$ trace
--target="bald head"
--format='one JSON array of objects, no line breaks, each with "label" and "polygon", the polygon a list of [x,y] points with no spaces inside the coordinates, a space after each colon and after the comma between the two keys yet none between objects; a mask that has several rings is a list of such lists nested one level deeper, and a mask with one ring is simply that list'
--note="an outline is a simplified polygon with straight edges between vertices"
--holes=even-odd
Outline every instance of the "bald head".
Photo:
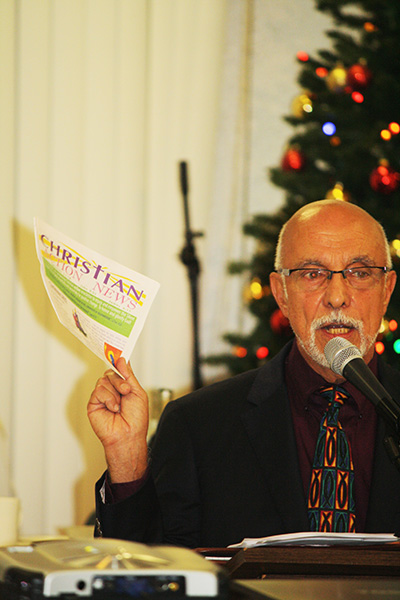
[{"label": "bald head", "polygon": [[315,231],[318,231],[324,224],[330,224],[338,230],[347,228],[349,224],[358,223],[360,227],[371,232],[384,250],[386,266],[392,267],[392,264],[389,245],[383,228],[373,217],[363,209],[357,205],[339,200],[324,199],[304,205],[285,223],[281,230],[276,248],[275,265],[276,270],[286,266],[287,256],[290,252],[290,243],[301,243],[302,231],[306,229],[309,231],[310,227],[315,226]]},{"label": "bald head", "polygon": [[[271,290],[283,314],[289,319],[300,352],[311,367],[328,381],[335,381],[337,377],[330,369],[324,355],[324,348],[329,340],[337,336],[342,336],[358,347],[367,363],[371,360],[374,352],[374,343],[396,282],[396,273],[392,270],[387,271],[383,267],[391,267],[389,246],[382,227],[372,216],[356,205],[336,200],[322,200],[304,206],[295,213],[282,229],[277,247],[276,262],[276,271],[270,274]],[[368,287],[354,285],[355,280],[350,280],[345,273],[370,267],[375,275],[368,282]],[[323,271],[331,274],[316,281],[309,276],[311,271]]]}]

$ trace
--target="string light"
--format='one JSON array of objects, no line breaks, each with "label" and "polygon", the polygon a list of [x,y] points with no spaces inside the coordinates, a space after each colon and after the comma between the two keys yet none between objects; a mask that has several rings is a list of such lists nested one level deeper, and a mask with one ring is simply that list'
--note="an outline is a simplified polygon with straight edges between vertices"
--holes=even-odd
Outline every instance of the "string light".
[{"label": "string light", "polygon": [[245,347],[239,346],[235,348],[235,353],[237,357],[242,358],[246,357],[247,353],[247,349]]},{"label": "string light", "polygon": [[324,67],[318,67],[315,72],[318,77],[323,78],[327,76],[328,74],[328,70]]},{"label": "string light", "polygon": [[388,333],[387,332],[389,328],[389,325],[387,320],[383,319],[382,318],[381,324],[379,329],[379,333],[382,334]]},{"label": "string light", "polygon": [[394,319],[393,319],[389,321],[389,327],[390,331],[394,332],[398,327],[398,324],[396,320]]},{"label": "string light", "polygon": [[337,136],[333,136],[330,140],[330,144],[335,147],[340,145],[341,143],[341,139]]},{"label": "string light", "polygon": [[251,297],[257,300],[261,298],[262,298],[263,294],[262,286],[260,281],[258,278],[254,278],[251,282],[250,285]]},{"label": "string light", "polygon": [[394,135],[396,135],[400,133],[400,127],[399,123],[395,122],[391,122],[388,127],[389,131]]},{"label": "string light", "polygon": [[297,55],[297,59],[303,62],[307,62],[309,60],[309,56],[306,52],[302,51],[298,51],[296,57]]},{"label": "string light", "polygon": [[390,140],[392,136],[391,132],[387,129],[382,129],[380,133],[381,138],[386,141]]},{"label": "string light", "polygon": [[394,351],[398,354],[400,354],[400,339],[398,339],[394,342],[393,347]]},{"label": "string light", "polygon": [[391,254],[396,256],[400,257],[400,239],[395,238],[391,243]]},{"label": "string light", "polygon": [[327,193],[326,197],[338,200],[348,201],[350,200],[349,193],[345,192],[343,184],[339,182],[337,182],[333,188],[327,192]]},{"label": "string light", "polygon": [[331,136],[335,134],[336,130],[336,126],[331,122],[327,122],[323,124],[322,129],[323,133],[328,136]]},{"label": "string light", "polygon": [[362,103],[364,101],[364,97],[360,92],[356,91],[352,92],[351,96],[354,102],[358,103]]},{"label": "string light", "polygon": [[313,111],[313,107],[311,99],[309,98],[307,94],[304,94],[300,96],[300,100],[303,104],[302,105],[302,110],[307,113],[311,113]]},{"label": "string light", "polygon": [[261,360],[266,358],[269,354],[269,350],[267,347],[263,346],[262,346],[257,349],[256,354],[257,358]]},{"label": "string light", "polygon": [[381,342],[379,341],[375,343],[375,349],[377,353],[378,354],[380,355],[384,352],[385,348],[384,344]]},{"label": "string light", "polygon": [[379,29],[371,22],[365,22],[364,24],[364,28],[367,32],[371,32],[376,31]]}]

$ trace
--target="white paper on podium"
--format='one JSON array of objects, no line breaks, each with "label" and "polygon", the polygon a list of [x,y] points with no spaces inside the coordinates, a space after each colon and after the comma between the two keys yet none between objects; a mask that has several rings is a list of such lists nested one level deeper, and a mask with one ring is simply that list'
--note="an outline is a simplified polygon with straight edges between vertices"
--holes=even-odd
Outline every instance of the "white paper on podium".
[{"label": "white paper on podium", "polygon": [[284,546],[293,545],[320,546],[343,545],[354,545],[377,544],[398,542],[400,539],[393,534],[367,533],[332,533],[310,532],[300,532],[302,533],[284,534],[259,538],[244,538],[241,542],[228,546],[231,548],[248,548],[266,546],[275,546],[280,545]]},{"label": "white paper on podium", "polygon": [[35,218],[34,223],[36,249],[40,264],[42,278],[50,300],[60,322],[95,354],[118,373],[115,364],[120,356],[128,360],[141,331],[153,301],[159,289],[159,283],[116,262],[101,255],[64,235],[39,219]]}]

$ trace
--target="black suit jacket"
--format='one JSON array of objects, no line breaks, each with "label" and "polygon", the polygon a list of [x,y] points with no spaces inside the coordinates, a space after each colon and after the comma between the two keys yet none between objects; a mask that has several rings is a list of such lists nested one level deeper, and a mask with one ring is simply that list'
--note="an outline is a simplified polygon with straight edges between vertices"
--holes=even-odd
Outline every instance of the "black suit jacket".
[{"label": "black suit jacket", "polygon": [[[284,378],[284,362],[291,345],[288,346],[264,366],[199,390],[168,405],[161,418],[151,456],[151,475],[143,487],[131,497],[115,504],[103,504],[99,497],[100,480],[97,485],[97,516],[103,536],[146,542],[161,542],[192,547],[221,547],[241,541],[245,537],[261,537],[276,534],[305,531],[309,529],[305,497],[301,479],[292,420]],[[379,418],[369,505],[365,532],[393,533],[400,523],[400,475],[388,459],[383,444],[385,426]],[[380,380],[395,399],[400,387],[400,374],[380,361]]]}]

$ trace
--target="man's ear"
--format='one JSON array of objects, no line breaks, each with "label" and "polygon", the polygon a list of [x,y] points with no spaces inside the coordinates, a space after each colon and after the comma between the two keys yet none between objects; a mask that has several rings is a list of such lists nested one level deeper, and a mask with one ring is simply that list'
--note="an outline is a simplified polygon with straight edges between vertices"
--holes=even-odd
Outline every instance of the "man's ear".
[{"label": "man's ear", "polygon": [[395,287],[397,278],[396,272],[393,270],[387,274],[386,279],[387,277],[385,284],[385,312],[390,300],[390,299]]},{"label": "man's ear", "polygon": [[281,275],[275,272],[271,272],[269,278],[271,291],[276,301],[284,316],[288,317],[288,307],[287,296],[282,279]]}]

